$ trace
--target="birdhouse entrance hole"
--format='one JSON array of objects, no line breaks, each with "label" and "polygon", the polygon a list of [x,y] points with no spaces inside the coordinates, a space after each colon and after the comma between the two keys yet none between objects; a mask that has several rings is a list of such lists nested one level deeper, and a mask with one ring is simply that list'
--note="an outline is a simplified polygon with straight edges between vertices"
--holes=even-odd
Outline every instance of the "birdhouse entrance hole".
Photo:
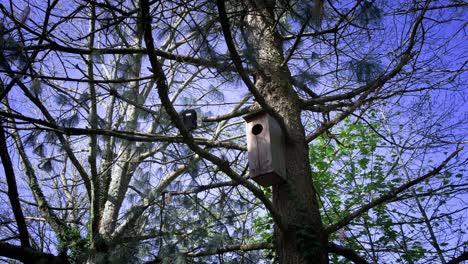
[{"label": "birdhouse entrance hole", "polygon": [[259,135],[263,130],[263,126],[261,124],[257,124],[255,125],[254,125],[252,129],[252,133],[255,135]]}]

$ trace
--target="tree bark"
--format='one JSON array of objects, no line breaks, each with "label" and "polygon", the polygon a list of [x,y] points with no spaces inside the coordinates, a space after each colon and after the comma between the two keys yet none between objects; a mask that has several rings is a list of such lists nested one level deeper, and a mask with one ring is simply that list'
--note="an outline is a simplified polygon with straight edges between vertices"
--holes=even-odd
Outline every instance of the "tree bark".
[{"label": "tree bark", "polygon": [[273,186],[273,202],[286,226],[285,233],[277,229],[275,234],[277,251],[280,263],[288,264],[293,263],[328,263],[328,257],[326,251],[327,237],[323,231],[317,196],[313,186],[312,174],[309,162],[308,145],[305,139],[305,131],[301,121],[300,101],[289,80],[291,75],[287,66],[283,65],[284,59],[281,40],[275,26],[276,22],[274,17],[273,8],[265,1],[245,0],[244,4],[248,12],[245,18],[246,25],[245,32],[246,41],[252,53],[253,63],[256,69],[256,81],[255,85],[261,95],[265,98],[266,102],[283,120],[287,134],[285,150],[285,157],[287,157],[286,172],[286,183]]}]

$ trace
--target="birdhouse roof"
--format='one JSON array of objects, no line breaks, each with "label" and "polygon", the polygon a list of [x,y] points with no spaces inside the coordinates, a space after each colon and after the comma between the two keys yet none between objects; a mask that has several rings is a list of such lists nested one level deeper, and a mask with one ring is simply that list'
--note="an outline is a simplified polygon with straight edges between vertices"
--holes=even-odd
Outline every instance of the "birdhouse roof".
[{"label": "birdhouse roof", "polygon": [[267,114],[266,111],[262,110],[256,110],[258,111],[251,112],[246,114],[242,116],[245,121],[246,119],[246,122],[249,122],[259,117],[263,116]]}]

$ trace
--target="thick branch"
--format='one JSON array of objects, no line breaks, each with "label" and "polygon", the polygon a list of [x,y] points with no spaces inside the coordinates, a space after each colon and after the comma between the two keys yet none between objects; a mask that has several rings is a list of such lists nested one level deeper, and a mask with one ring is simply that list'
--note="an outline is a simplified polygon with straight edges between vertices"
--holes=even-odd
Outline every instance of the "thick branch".
[{"label": "thick branch", "polygon": [[[186,253],[185,255],[188,257],[199,257],[216,255],[230,252],[241,251],[245,252],[249,251],[267,249],[273,249],[274,245],[270,243],[262,242],[258,242],[260,243],[245,244],[241,244],[229,245],[215,249],[216,250],[209,250],[203,251],[196,253]],[[163,259],[159,258],[146,262],[145,264],[152,264],[161,263]]]},{"label": "thick branch", "polygon": [[[90,176],[91,197],[90,204],[90,228],[89,232],[91,235],[91,248],[96,248],[96,241],[99,240],[99,226],[102,217],[101,204],[102,200],[101,196],[103,192],[103,181],[101,177],[98,177],[97,160],[98,144],[97,137],[95,134],[89,136],[89,143],[88,147],[89,151],[88,160]],[[97,100],[96,91],[96,85],[93,83],[89,83],[88,88],[90,96],[90,104],[88,118],[88,122],[93,130],[98,128]],[[90,33],[88,41],[88,48],[93,51],[94,48],[95,36],[94,32],[96,28],[96,6],[92,3],[90,9],[91,10],[89,20],[89,31]],[[94,79],[94,58],[92,53],[87,56],[87,76],[92,82]]]},{"label": "thick branch", "polygon": [[[84,128],[62,127],[44,120],[6,112],[0,110],[0,116],[26,121],[32,124],[39,125],[38,129],[45,130],[49,130],[69,136],[88,135],[94,135],[111,136],[129,141],[148,142],[160,142],[183,143],[184,141],[183,137],[175,135],[173,136],[148,133],[142,133],[112,129],[98,129]],[[223,141],[216,141],[203,138],[194,138],[194,141],[198,144],[209,147],[215,148],[222,147],[222,148],[235,149],[245,151],[246,147],[234,143]]]},{"label": "thick branch", "polygon": [[453,259],[446,263],[449,264],[453,264],[462,263],[464,261],[468,260],[468,252],[464,251],[466,252],[464,252],[459,256]]},{"label": "thick branch", "polygon": [[218,248],[215,250],[204,251],[196,253],[190,253],[186,255],[192,257],[197,257],[214,255],[221,254],[229,252],[237,251],[241,251],[245,252],[249,251],[265,249],[273,249],[274,245],[270,243],[264,242],[259,243],[247,244],[242,244],[230,245]]},{"label": "thick branch", "polygon": [[347,259],[352,261],[357,264],[371,264],[359,255],[352,249],[341,246],[331,242],[327,244],[327,250],[329,253],[333,253],[344,257]]},{"label": "thick branch", "polygon": [[24,168],[25,173],[28,178],[28,184],[30,189],[33,194],[38,207],[42,215],[47,221],[58,236],[60,240],[64,239],[68,227],[51,209],[42,189],[38,179],[24,147],[17,129],[13,127],[12,135],[16,145],[21,162]]},{"label": "thick branch", "polygon": [[13,245],[0,241],[0,256],[9,258],[24,262],[25,263],[37,263],[60,264],[65,264],[69,263],[68,259],[55,256],[51,254],[38,251],[32,249],[19,246]]}]

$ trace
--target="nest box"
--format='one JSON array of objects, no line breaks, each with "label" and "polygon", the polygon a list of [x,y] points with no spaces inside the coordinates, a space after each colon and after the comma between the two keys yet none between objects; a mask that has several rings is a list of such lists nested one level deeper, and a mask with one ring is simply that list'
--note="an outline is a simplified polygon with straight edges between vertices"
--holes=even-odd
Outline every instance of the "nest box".
[{"label": "nest box", "polygon": [[247,145],[248,153],[249,167],[251,178],[259,184],[265,187],[281,183],[285,180],[286,171],[285,166],[284,143],[284,138],[280,127],[275,119],[265,112],[258,113],[245,116],[246,124]]},{"label": "nest box", "polygon": [[197,126],[197,114],[195,110],[191,109],[187,110],[185,110],[180,113],[181,117],[182,120],[184,125],[187,130],[192,130],[196,128]]}]

